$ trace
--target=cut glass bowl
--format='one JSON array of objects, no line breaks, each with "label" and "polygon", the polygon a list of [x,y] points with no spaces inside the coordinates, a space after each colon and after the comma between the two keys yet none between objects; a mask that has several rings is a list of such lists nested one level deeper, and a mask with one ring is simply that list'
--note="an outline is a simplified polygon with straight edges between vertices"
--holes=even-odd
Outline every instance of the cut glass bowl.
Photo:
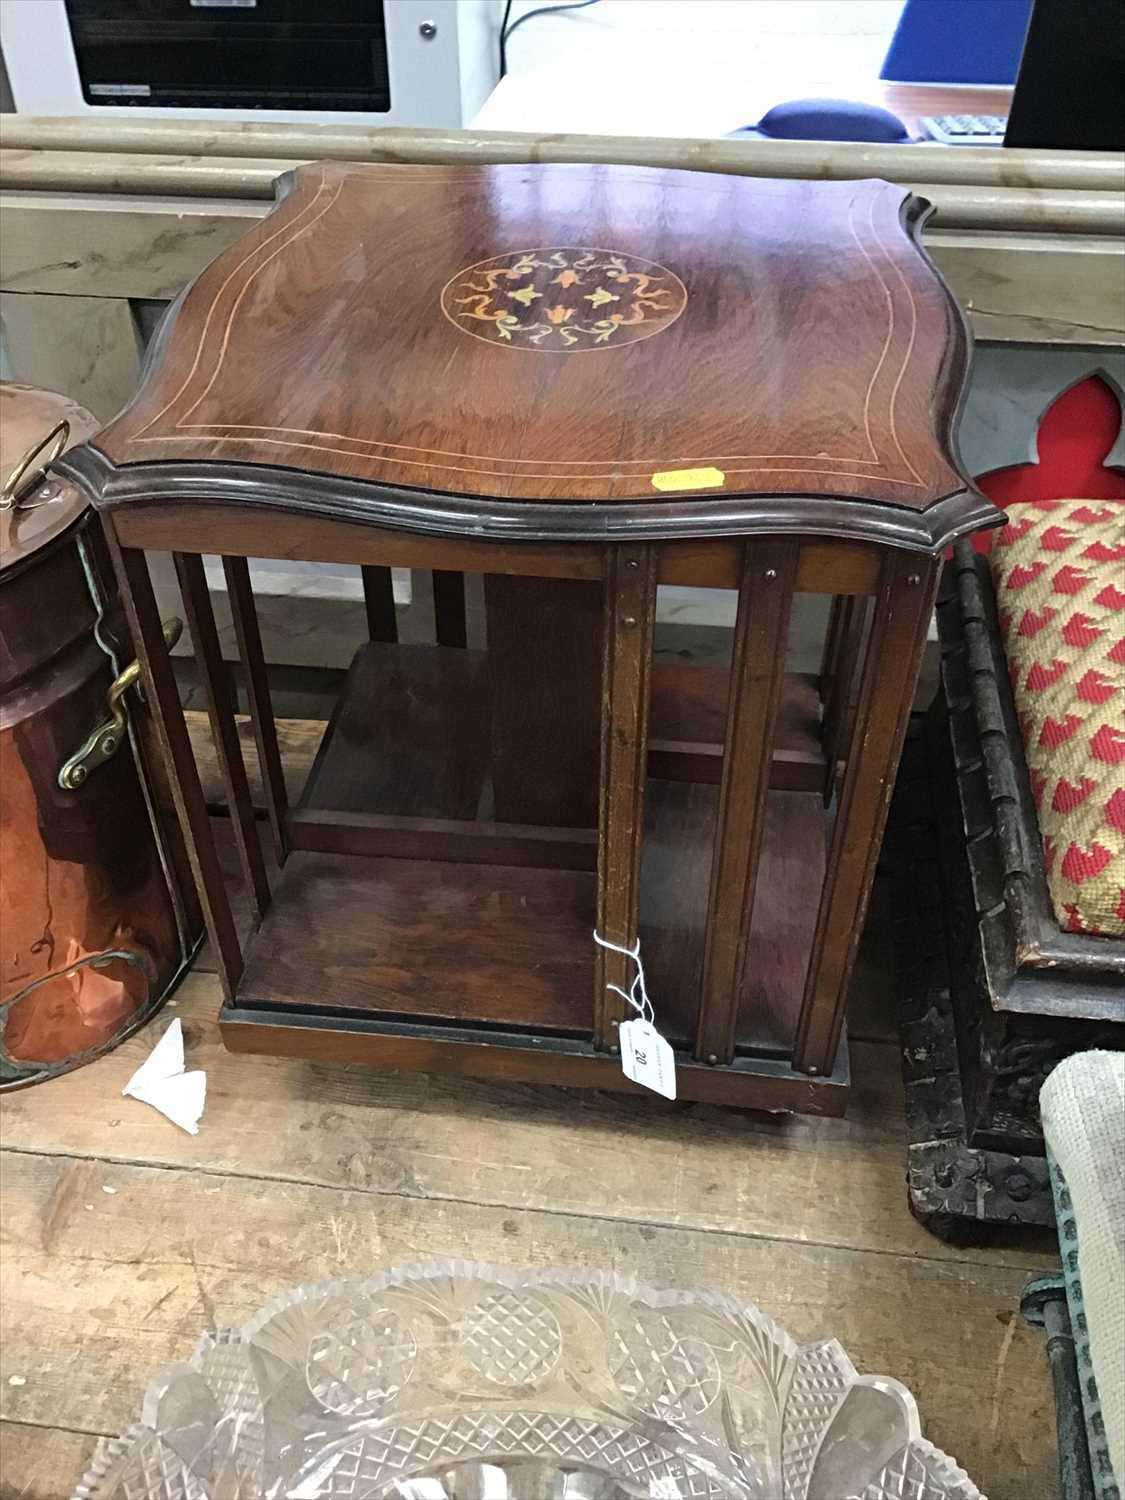
[{"label": "cut glass bowl", "polygon": [[912,1395],[894,1379],[858,1375],[835,1339],[801,1346],[754,1306],[714,1292],[658,1291],[612,1274],[508,1269],[447,1260],[396,1269],[368,1280],[304,1287],[274,1299],[241,1330],[205,1336],[191,1361],[168,1368],[146,1391],[139,1422],[103,1449],[74,1493],[74,1500],[504,1500],[858,1500],[982,1500],[959,1466],[923,1439]]}]

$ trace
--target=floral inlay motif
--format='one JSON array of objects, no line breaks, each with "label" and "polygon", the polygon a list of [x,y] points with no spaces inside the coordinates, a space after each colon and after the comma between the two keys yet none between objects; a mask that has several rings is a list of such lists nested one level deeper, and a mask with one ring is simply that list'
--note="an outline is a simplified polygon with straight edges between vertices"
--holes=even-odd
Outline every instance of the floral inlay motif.
[{"label": "floral inlay motif", "polygon": [[659,333],[677,319],[687,302],[687,291],[679,278],[665,267],[620,252],[582,247],[530,249],[484,260],[459,272],[442,289],[442,312],[461,330],[492,343],[547,352],[562,353],[618,346]]}]

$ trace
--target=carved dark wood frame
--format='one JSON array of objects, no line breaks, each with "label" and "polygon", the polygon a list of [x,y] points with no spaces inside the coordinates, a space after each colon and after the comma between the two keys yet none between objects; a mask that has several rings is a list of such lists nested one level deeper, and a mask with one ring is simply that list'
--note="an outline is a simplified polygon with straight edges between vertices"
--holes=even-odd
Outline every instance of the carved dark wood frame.
[{"label": "carved dark wood frame", "polygon": [[938,615],[950,727],[985,969],[993,1005],[1005,1010],[1112,1021],[1122,1019],[1122,988],[1125,984],[1125,939],[1074,935],[1060,930],[1050,901],[1038,821],[1002,645],[989,564],[966,543],[959,545],[947,573]]}]

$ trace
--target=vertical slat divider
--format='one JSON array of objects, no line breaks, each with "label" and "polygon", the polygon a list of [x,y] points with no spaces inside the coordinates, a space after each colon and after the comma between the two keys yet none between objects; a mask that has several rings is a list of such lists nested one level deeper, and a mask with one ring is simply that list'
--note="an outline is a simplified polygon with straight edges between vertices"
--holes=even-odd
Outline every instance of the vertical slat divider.
[{"label": "vertical slat divider", "polygon": [[391,568],[382,566],[364,565],[361,569],[364,598],[369,638],[373,641],[396,643],[398,638]]},{"label": "vertical slat divider", "polygon": [[246,679],[250,714],[278,860],[283,863],[289,852],[287,828],[288,799],[271,700],[267,671],[247,558],[224,555],[222,560],[234,626]]},{"label": "vertical slat divider", "polygon": [[941,560],[890,550],[884,556],[840,798],[830,848],[795,1043],[794,1067],[809,1074],[828,1074],[833,1066],[842,1028],[846,989],[859,943],[933,604]]},{"label": "vertical slat divider", "polygon": [[847,596],[833,595],[827,623],[818,684],[818,688],[822,701],[827,698],[836,669],[842,638],[843,610]]},{"label": "vertical slat divider", "polygon": [[436,643],[442,645],[463,648],[467,645],[467,627],[464,574],[459,572],[444,570],[432,570],[432,581]]},{"label": "vertical slat divider", "polygon": [[173,555],[194,648],[196,663],[200,670],[214,742],[228,800],[232,830],[254,912],[260,920],[270,905],[270,892],[235,720],[234,708],[200,554],[177,552]]},{"label": "vertical slat divider", "polygon": [[164,638],[144,552],[120,547],[109,516],[106,533],[141,670],[148,703],[167,770],[169,782],[225,999],[233,1001],[243,967],[240,944],[169,654]]},{"label": "vertical slat divider", "polygon": [[[602,665],[601,755],[597,892],[597,931],[603,938],[623,946],[633,946],[637,937],[647,749],[650,671],[655,617],[657,547],[621,545],[607,550]],[[612,983],[627,991],[636,969],[624,955],[595,947],[594,1042],[602,1050],[617,1050],[617,1025],[624,1016],[624,1002],[606,987]]]},{"label": "vertical slat divider", "polygon": [[862,640],[866,615],[866,598],[859,596],[846,596],[837,601],[841,604],[837,647],[831,675],[825,686],[822,726],[822,739],[825,755],[825,775],[823,798],[826,806],[830,802],[835,784],[837,764],[847,737],[847,728],[851,713],[851,697]]},{"label": "vertical slat divider", "polygon": [[696,1056],[710,1063],[727,1064],[732,1060],[761,849],[777,716],[784,680],[790,611],[799,557],[799,544],[792,541],[748,542],[745,547],[736,623],[707,922],[701,1003],[696,1035]]}]

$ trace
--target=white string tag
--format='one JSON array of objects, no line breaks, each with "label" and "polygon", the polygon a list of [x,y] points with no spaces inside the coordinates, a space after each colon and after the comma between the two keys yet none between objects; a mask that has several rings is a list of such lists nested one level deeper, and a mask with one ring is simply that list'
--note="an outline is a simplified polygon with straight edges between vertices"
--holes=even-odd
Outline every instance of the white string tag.
[{"label": "white string tag", "polygon": [[619,1025],[620,1048],[622,1071],[628,1079],[671,1100],[677,1097],[674,1051],[655,1026],[653,1008],[647,993],[644,970],[640,954],[640,940],[630,949],[603,939],[595,929],[593,934],[595,942],[604,948],[623,954],[636,964],[636,973],[628,991],[610,983],[607,988],[622,997],[637,1015]]}]

